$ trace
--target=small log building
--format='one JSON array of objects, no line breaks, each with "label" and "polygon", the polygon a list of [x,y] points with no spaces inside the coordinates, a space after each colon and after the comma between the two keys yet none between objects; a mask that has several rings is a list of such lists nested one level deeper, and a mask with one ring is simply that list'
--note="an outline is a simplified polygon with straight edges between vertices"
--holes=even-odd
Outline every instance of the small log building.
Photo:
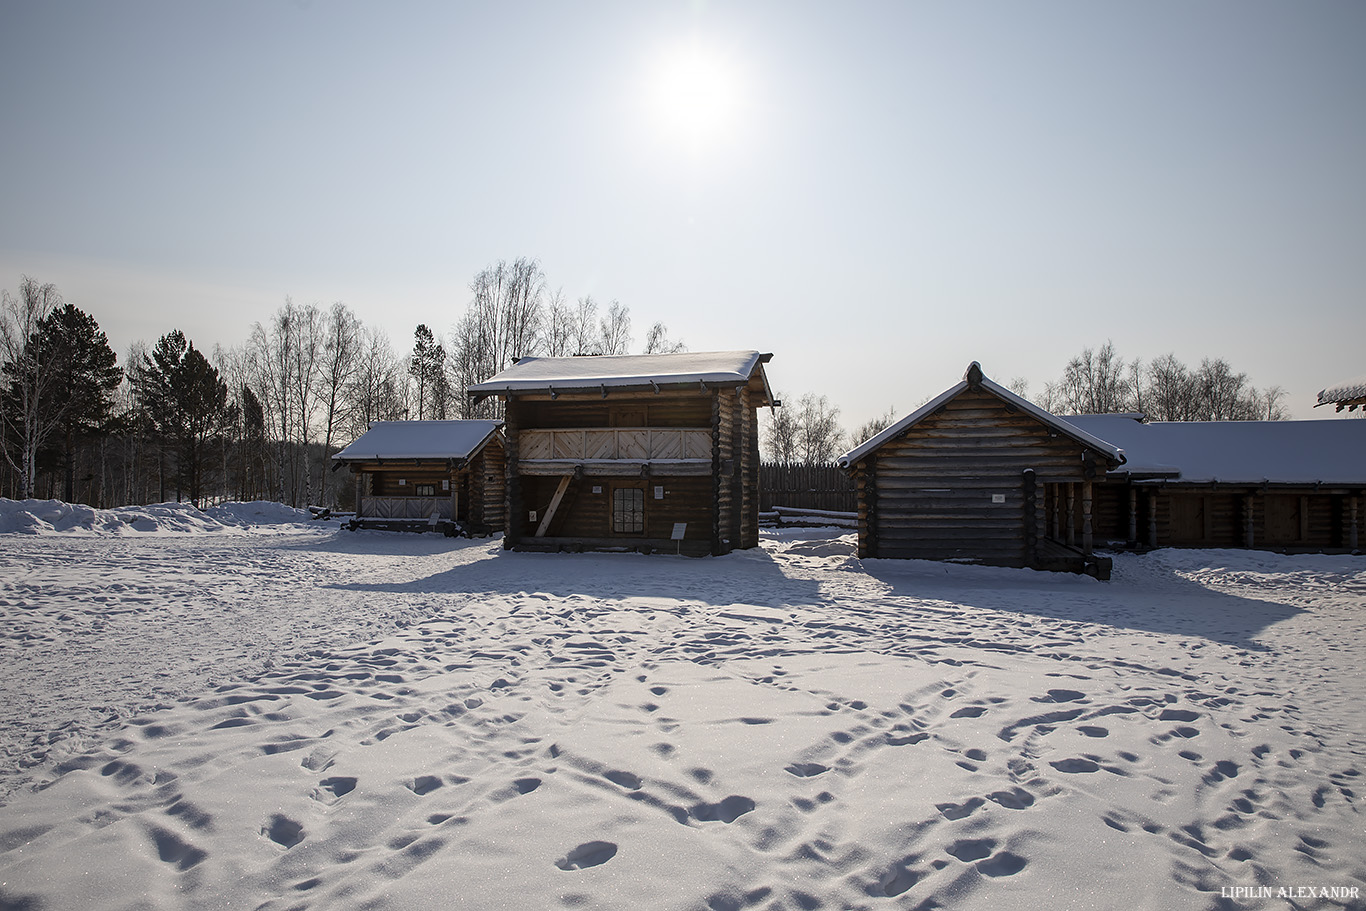
[{"label": "small log building", "polygon": [[520,550],[630,550],[716,556],[759,544],[759,476],[758,407],[775,405],[763,367],[772,357],[757,350],[627,356],[522,358],[505,371],[467,390],[477,401],[498,395],[504,402],[507,464],[505,548]]},{"label": "small log building", "polygon": [[839,464],[855,478],[858,502],[858,556],[910,558],[1082,572],[1108,579],[1111,560],[1094,555],[1093,507],[1096,484],[1108,470],[1124,463],[1124,455],[1114,446],[1054,416],[987,378],[973,361],[962,381],[839,459]]},{"label": "small log building", "polygon": [[499,421],[478,420],[374,421],[358,439],[332,457],[334,470],[347,466],[354,472],[356,515],[350,526],[399,530],[438,530],[448,534],[488,534],[502,529],[504,522],[504,446]]},{"label": "small log building", "polygon": [[1268,549],[1289,552],[1353,552],[1361,548],[1366,469],[1366,420],[1207,422],[1147,422],[1141,414],[1069,416],[1065,421],[1124,449],[1127,463],[1108,473],[1098,487],[1094,521],[1097,535],[1118,547],[1214,547]]}]

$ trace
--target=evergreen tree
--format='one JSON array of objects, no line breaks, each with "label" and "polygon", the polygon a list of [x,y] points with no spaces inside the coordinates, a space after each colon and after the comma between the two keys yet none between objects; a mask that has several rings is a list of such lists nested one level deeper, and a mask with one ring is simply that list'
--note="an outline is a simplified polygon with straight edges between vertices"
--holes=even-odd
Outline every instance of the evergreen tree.
[{"label": "evergreen tree", "polygon": [[214,366],[176,329],[160,339],[150,356],[146,357],[138,372],[157,431],[174,442],[177,494],[188,492],[190,500],[197,505],[201,504],[210,441],[223,430],[228,413],[227,388]]},{"label": "evergreen tree", "polygon": [[64,499],[70,502],[76,501],[75,472],[78,445],[110,434],[116,392],[122,380],[122,371],[117,365],[117,357],[95,319],[68,302],[43,319],[37,342],[46,349],[46,357],[53,363],[57,376],[49,394],[48,408],[60,415],[59,432],[56,436],[58,461],[64,473]]},{"label": "evergreen tree", "polygon": [[422,324],[415,329],[415,345],[408,370],[417,382],[418,406],[416,418],[420,420],[426,416],[428,402],[434,406],[431,411],[444,414],[446,393],[448,386],[444,381],[445,350],[426,325]]}]

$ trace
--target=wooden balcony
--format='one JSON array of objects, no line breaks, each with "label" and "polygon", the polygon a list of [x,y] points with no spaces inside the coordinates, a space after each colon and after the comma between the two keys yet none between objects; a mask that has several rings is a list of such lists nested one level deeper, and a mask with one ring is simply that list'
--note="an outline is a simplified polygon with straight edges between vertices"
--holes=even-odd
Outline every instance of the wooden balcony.
[{"label": "wooden balcony", "polygon": [[648,464],[653,474],[710,474],[712,459],[712,431],[708,428],[574,428],[525,430],[518,433],[519,469],[526,474],[564,474],[581,468],[588,474],[612,474],[624,471],[635,473]]},{"label": "wooden balcony", "polygon": [[450,520],[452,516],[453,499],[449,495],[442,497],[383,497],[367,496],[363,497],[357,515],[360,519],[380,519],[394,521],[431,521],[433,516],[438,520]]}]

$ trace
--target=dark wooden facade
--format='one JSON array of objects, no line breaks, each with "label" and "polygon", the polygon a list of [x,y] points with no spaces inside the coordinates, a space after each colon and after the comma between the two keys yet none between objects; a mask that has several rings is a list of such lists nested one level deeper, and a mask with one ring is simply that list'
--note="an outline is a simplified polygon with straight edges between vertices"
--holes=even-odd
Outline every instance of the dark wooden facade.
[{"label": "dark wooden facade", "polygon": [[1363,487],[1283,484],[1200,484],[1107,478],[1097,486],[1098,508],[1096,534],[1111,546],[1133,548],[1177,547],[1262,549],[1289,552],[1353,552],[1361,549],[1366,491]]},{"label": "dark wooden facade", "polygon": [[336,467],[350,467],[355,485],[356,514],[349,527],[418,531],[433,530],[451,534],[488,535],[502,530],[505,522],[505,457],[502,433],[492,430],[466,454],[409,456],[391,452],[382,457],[356,455],[353,446],[334,457]]},{"label": "dark wooden facade", "polygon": [[1149,423],[1139,415],[1089,415],[1062,419],[1125,450],[1128,463],[1107,474],[1096,487],[1096,535],[1113,547],[1143,548],[1164,547],[1245,548],[1295,552],[1351,552],[1361,549],[1366,489],[1366,422],[1348,420]]},{"label": "dark wooden facade", "polygon": [[859,557],[910,558],[1077,571],[1108,577],[1109,561],[1093,554],[1096,480],[1123,459],[1114,448],[1077,431],[986,378],[974,362],[962,382],[840,459],[854,479],[858,497]]},{"label": "dark wooden facade", "polygon": [[[668,355],[642,356],[635,361],[659,365],[659,380],[633,374],[631,383],[610,376],[616,357],[592,358],[608,382],[557,380],[541,388],[494,389],[509,378],[518,379],[518,365],[470,391],[475,396],[496,394],[503,398],[507,463],[505,548],[521,550],[626,550],[704,555],[757,546],[759,538],[759,453],[757,408],[773,404],[762,367],[771,356],[753,352],[751,369],[732,378],[678,382]],[[687,355],[690,366],[707,355]],[[538,362],[583,360],[539,358]]]}]

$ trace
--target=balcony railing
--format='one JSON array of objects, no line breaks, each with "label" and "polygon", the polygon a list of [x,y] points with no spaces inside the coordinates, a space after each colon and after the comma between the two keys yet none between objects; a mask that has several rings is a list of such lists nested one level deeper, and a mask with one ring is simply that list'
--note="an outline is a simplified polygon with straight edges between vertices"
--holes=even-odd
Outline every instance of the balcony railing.
[{"label": "balcony railing", "polygon": [[577,428],[525,430],[519,434],[519,458],[523,460],[585,461],[618,460],[653,461],[660,460],[710,460],[712,453],[712,431],[708,428]]},{"label": "balcony railing", "polygon": [[430,520],[434,512],[440,520],[450,520],[452,516],[452,501],[450,496],[440,497],[384,497],[366,496],[361,498],[361,505],[357,515],[362,518],[397,520]]}]

